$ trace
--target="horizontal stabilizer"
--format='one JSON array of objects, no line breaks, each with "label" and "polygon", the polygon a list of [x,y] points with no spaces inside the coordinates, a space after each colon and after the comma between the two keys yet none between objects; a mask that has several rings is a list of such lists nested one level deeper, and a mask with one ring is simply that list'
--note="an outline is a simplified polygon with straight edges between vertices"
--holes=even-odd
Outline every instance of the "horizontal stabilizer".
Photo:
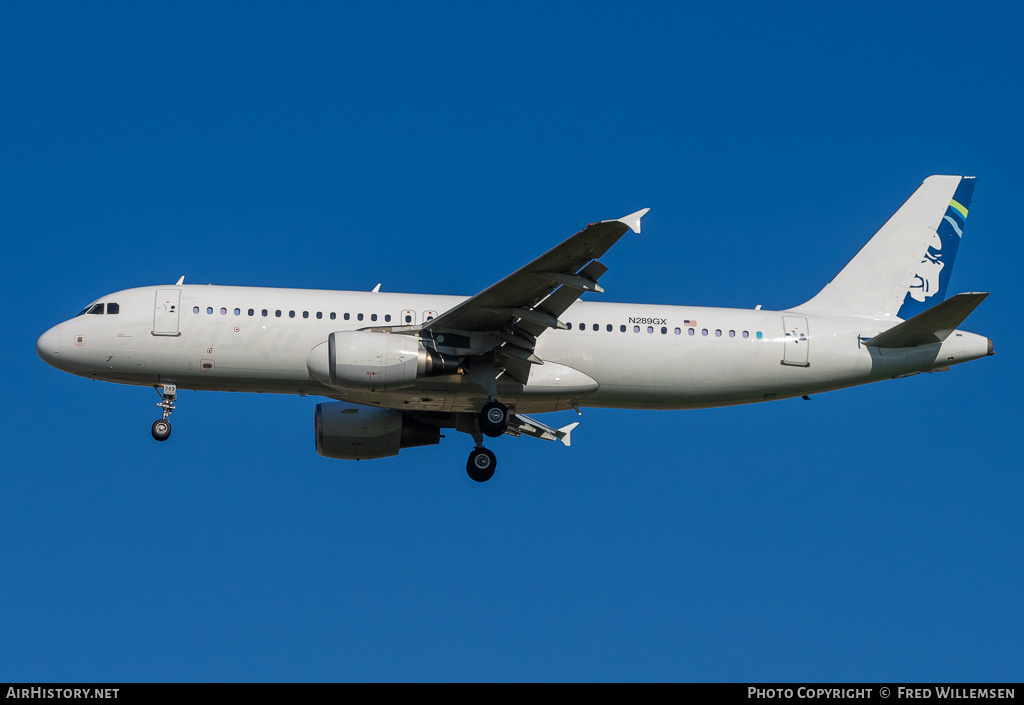
[{"label": "horizontal stabilizer", "polygon": [[952,297],[876,336],[864,343],[868,346],[883,348],[902,348],[942,342],[959,326],[988,295],[988,293],[961,293]]}]

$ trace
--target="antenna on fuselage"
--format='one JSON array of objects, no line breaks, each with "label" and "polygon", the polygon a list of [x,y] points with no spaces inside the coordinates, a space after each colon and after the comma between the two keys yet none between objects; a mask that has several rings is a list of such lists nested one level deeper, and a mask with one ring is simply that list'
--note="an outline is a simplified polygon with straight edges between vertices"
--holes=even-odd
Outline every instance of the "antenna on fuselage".
[{"label": "antenna on fuselage", "polygon": [[379,283],[372,289],[371,293],[378,293],[380,289],[381,285],[381,283]]},{"label": "antenna on fuselage", "polygon": [[176,285],[178,285],[179,286],[183,284],[184,280],[184,275],[183,275],[177,280]]}]

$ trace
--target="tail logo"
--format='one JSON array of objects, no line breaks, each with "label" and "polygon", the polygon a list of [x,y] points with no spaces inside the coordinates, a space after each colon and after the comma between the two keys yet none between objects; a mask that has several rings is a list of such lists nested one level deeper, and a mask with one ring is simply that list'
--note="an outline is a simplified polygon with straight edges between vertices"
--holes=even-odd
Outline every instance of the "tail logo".
[{"label": "tail logo", "polygon": [[[940,275],[945,265],[942,259],[942,237],[936,232],[933,236],[926,253],[916,272],[914,281],[907,294],[908,298],[921,303],[925,303],[927,299],[935,295],[940,289]],[[906,305],[906,301],[903,308],[901,307],[901,316]],[[948,214],[944,220],[949,218]]]},{"label": "tail logo", "polygon": [[944,300],[949,277],[963,231],[974,186],[974,179],[963,178],[932,237],[898,313],[899,317],[905,320],[924,311],[932,304]]}]

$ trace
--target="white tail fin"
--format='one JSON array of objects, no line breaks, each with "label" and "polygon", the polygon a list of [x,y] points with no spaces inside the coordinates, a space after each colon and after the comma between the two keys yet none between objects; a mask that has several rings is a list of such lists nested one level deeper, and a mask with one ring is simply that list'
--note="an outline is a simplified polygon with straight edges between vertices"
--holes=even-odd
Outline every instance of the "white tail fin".
[{"label": "white tail fin", "polygon": [[825,288],[809,301],[796,308],[802,311],[838,315],[908,319],[944,299],[949,277],[962,233],[975,183],[973,177],[949,176],[930,176],[925,181]]}]

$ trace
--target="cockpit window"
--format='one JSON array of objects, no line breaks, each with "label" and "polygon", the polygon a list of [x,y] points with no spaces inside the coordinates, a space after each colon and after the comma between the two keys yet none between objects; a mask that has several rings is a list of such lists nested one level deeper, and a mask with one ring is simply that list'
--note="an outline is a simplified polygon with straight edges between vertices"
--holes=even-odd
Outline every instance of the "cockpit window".
[{"label": "cockpit window", "polygon": [[97,303],[86,307],[78,313],[75,317],[89,314],[94,315],[103,315],[105,307],[108,314],[119,314],[119,304],[115,303],[106,304],[102,303]]}]

